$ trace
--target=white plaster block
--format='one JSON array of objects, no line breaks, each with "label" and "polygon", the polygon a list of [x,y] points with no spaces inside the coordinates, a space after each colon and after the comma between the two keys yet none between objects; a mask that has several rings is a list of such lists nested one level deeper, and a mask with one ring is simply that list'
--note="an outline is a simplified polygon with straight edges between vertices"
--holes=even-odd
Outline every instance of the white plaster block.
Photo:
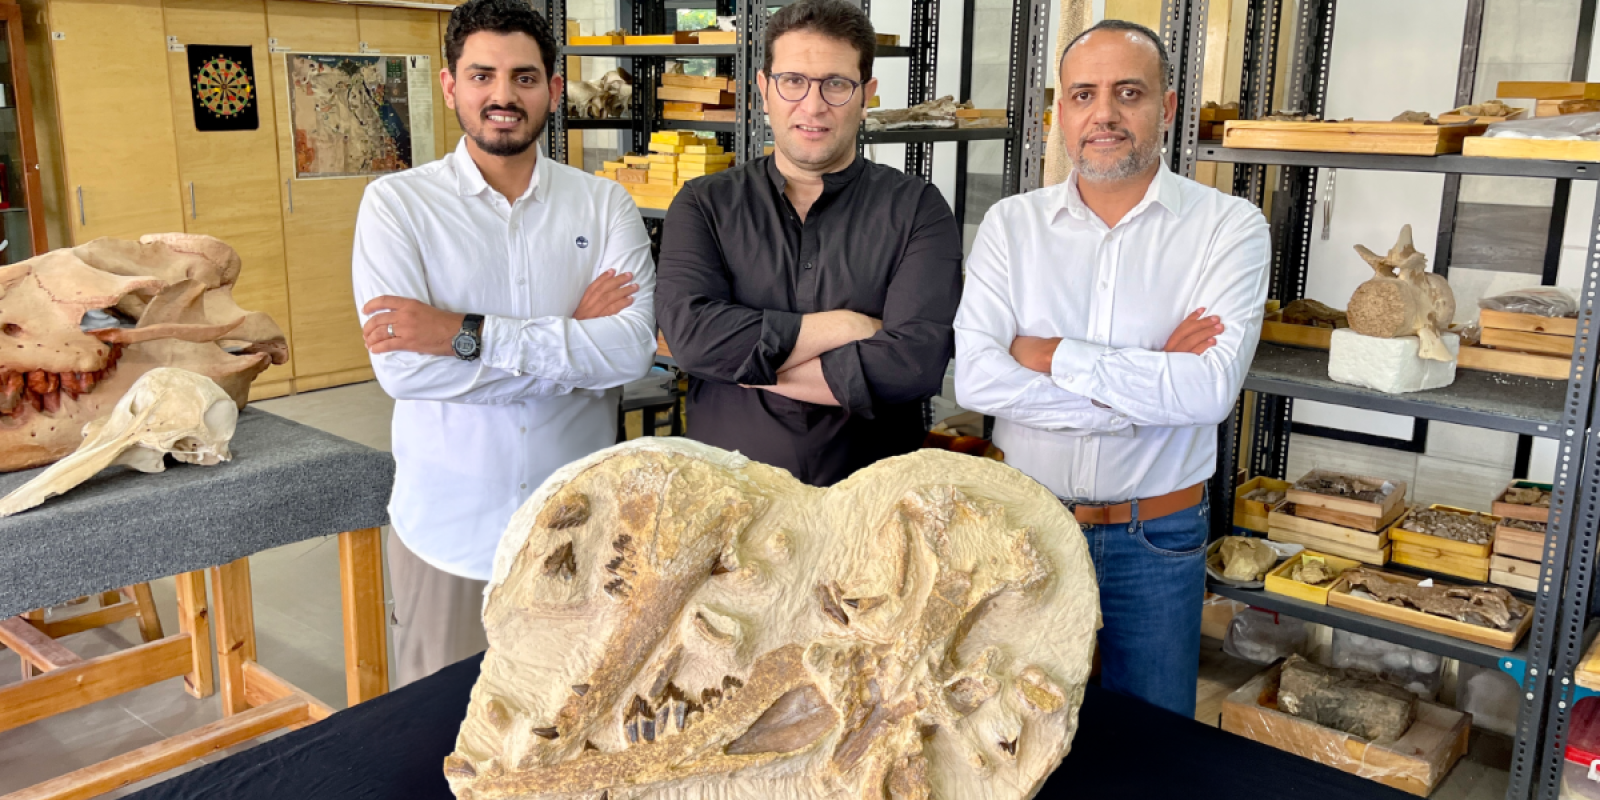
[{"label": "white plaster block", "polygon": [[[1402,337],[1387,339],[1365,336],[1348,329],[1334,330],[1330,349],[1329,376],[1333,381],[1361,386],[1392,394],[1412,392],[1445,387],[1454,382],[1456,361],[1443,362],[1423,359],[1418,356],[1420,344],[1416,337]],[[1453,357],[1459,352],[1459,336],[1444,333],[1443,340]]]}]

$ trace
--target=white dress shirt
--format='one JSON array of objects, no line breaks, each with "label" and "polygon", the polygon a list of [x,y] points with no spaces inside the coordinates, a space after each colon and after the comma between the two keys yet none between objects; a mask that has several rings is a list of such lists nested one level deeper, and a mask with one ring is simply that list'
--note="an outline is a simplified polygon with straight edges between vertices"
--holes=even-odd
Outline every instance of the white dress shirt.
[{"label": "white dress shirt", "polygon": [[[560,466],[614,443],[618,386],[647,374],[656,346],[653,307],[654,270],[648,237],[635,205],[621,186],[539,156],[529,189],[512,203],[489,186],[471,159],[464,139],[454,152],[433,163],[376,180],[366,188],[356,224],[353,263],[357,309],[375,297],[389,295],[416,299],[447,311],[485,314],[480,358],[473,361],[403,351],[371,356],[379,384],[396,400],[391,440],[398,471],[389,509],[393,528],[407,547],[438,569],[470,578],[489,579],[496,546],[513,512]],[[632,273],[639,288],[630,307],[611,317],[578,321],[571,318],[587,286],[607,269]]]},{"label": "white dress shirt", "polygon": [[[963,298],[956,320],[956,396],[961,406],[997,417],[994,438],[1008,461],[1063,498],[1085,502],[1120,502],[1163,495],[1204,481],[1215,472],[1216,426],[1232,412],[1259,339],[1270,263],[1269,229],[1262,213],[1251,204],[1174,174],[1163,164],[1142,201],[1111,228],[1083,203],[1074,174],[1061,184],[1001,200],[985,215],[968,258]],[[1188,313],[1202,307],[1226,326],[1215,346],[1200,355],[1161,352],[1168,338]],[[1008,352],[1018,335],[1063,339],[1055,352],[1050,376],[1022,367]]]}]

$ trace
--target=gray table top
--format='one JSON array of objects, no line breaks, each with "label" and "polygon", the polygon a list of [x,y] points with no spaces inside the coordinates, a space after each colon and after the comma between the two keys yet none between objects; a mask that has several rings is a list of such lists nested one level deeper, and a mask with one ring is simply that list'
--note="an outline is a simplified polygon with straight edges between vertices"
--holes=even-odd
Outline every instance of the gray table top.
[{"label": "gray table top", "polygon": [[[34,509],[0,520],[0,618],[145,581],[222,564],[280,545],[386,524],[394,471],[393,456],[256,409],[242,411],[231,447],[233,461],[209,467],[170,463],[165,473],[145,474],[122,467],[108,468],[75,489]],[[39,470],[0,474],[0,497],[32,478]]]}]

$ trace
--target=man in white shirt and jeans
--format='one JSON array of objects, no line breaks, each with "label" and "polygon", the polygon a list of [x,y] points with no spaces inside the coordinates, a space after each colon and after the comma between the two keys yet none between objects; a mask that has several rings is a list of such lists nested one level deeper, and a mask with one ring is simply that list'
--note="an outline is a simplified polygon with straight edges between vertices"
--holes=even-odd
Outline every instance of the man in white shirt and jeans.
[{"label": "man in white shirt and jeans", "polygon": [[1156,33],[1128,22],[1107,20],[1082,34],[1063,52],[1056,113],[1075,171],[1060,185],[1001,200],[987,215],[973,243],[956,330],[956,390],[961,406],[996,416],[995,439],[1010,463],[1054,491],[1082,522],[1099,581],[1104,626],[1099,635],[1103,685],[1188,716],[1195,711],[1200,616],[1209,515],[1204,485],[1216,470],[1216,426],[1231,413],[1258,342],[1270,263],[1269,226],[1254,206],[1171,173],[1161,161],[1162,132],[1172,123],[1178,101],[1166,85],[1167,59]]},{"label": "man in white shirt and jeans", "polygon": [[411,682],[486,647],[479,609],[497,545],[513,511],[557,468],[614,442],[619,386],[648,372],[656,345],[652,301],[654,278],[648,237],[635,205],[620,186],[540,156],[535,143],[562,96],[562,79],[553,73],[557,46],[547,23],[522,0],[472,0],[452,11],[447,31],[443,92],[466,134],[454,152],[432,163],[374,181],[365,192],[356,227],[353,263],[355,292],[375,373],[384,390],[396,399],[392,438],[398,473],[390,507],[389,569],[393,593],[397,684]]}]

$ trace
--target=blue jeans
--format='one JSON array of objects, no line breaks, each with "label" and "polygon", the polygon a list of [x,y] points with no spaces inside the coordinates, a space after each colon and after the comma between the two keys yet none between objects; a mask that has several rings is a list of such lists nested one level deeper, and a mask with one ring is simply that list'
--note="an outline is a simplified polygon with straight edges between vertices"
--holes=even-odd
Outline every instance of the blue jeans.
[{"label": "blue jeans", "polygon": [[1091,525],[1083,527],[1098,579],[1103,626],[1098,635],[1102,686],[1192,718],[1196,705],[1202,594],[1205,580],[1204,554],[1209,528],[1209,503],[1203,502],[1195,507],[1159,518],[1118,525]]}]

